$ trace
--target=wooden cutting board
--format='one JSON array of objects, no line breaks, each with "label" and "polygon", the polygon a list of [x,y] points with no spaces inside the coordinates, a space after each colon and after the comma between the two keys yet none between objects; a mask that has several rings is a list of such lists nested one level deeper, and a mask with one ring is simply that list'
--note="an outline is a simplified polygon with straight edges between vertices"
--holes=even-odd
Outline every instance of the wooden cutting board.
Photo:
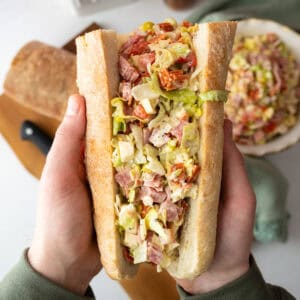
[{"label": "wooden cutting board", "polygon": [[[44,115],[26,107],[4,94],[0,96],[0,132],[6,140],[24,167],[34,176],[39,179],[41,175],[43,167],[45,163],[45,156],[30,142],[21,140],[20,135],[20,131],[21,125],[24,120],[29,120],[33,122],[47,134],[53,138],[56,130],[60,122],[58,120],[50,118]],[[179,299],[175,282],[166,271],[158,273],[152,265],[144,264],[140,266],[137,276],[130,280],[124,280],[120,282],[123,287],[131,299],[136,300],[166,300],[170,299],[174,300]],[[76,54],[75,38],[79,35],[100,28],[96,23],[93,23],[71,40],[67,44],[63,46],[64,49]]]}]

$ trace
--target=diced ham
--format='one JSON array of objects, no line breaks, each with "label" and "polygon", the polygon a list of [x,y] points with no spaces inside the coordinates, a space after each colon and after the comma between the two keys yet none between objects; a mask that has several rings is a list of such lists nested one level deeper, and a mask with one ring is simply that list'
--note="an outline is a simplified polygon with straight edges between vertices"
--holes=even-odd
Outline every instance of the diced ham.
[{"label": "diced ham", "polygon": [[275,84],[270,92],[271,92],[271,96],[272,95],[279,93],[281,89],[282,85],[281,71],[277,63],[274,63],[273,66],[273,72],[275,79]]},{"label": "diced ham", "polygon": [[116,181],[120,186],[122,188],[126,191],[128,191],[130,187],[134,184],[134,180],[131,177],[128,169],[124,169],[115,174],[115,179]]},{"label": "diced ham", "polygon": [[137,70],[131,65],[127,59],[122,56],[120,56],[119,59],[119,70],[122,77],[127,81],[131,82],[135,82],[139,77],[140,76]]},{"label": "diced ham", "polygon": [[143,185],[147,187],[150,187],[154,189],[159,192],[162,192],[164,190],[163,177],[161,175],[157,174],[153,175],[155,176],[150,176],[152,177],[148,179],[150,180],[145,180],[144,178],[144,182]]},{"label": "diced ham", "polygon": [[[137,198],[142,200],[142,202],[145,198],[146,203],[150,197],[154,203],[161,203],[165,200],[167,196],[165,192],[163,191],[158,191],[153,188],[145,186],[142,186],[138,194],[138,196]],[[144,204],[147,205],[147,203]]]},{"label": "diced ham", "polygon": [[149,141],[156,147],[160,147],[167,143],[169,139],[169,136],[168,136],[166,131],[162,130],[159,127],[154,129],[153,130],[149,138]]},{"label": "diced ham", "polygon": [[146,127],[147,128],[143,128],[143,142],[144,144],[148,144],[149,143],[149,139],[151,135],[152,131],[152,130]]},{"label": "diced ham", "polygon": [[138,62],[138,67],[141,72],[143,72],[147,71],[147,66],[148,64],[152,64],[155,60],[155,53],[153,52],[149,52],[151,53],[146,53],[139,55]]},{"label": "diced ham", "polygon": [[124,114],[127,116],[132,116],[133,114],[134,109],[133,106],[127,105],[129,104],[124,103],[123,108]]},{"label": "diced ham", "polygon": [[186,125],[188,122],[184,120],[181,120],[179,124],[170,131],[171,135],[175,136],[177,139],[180,144],[181,142],[183,133],[183,129],[184,125]]},{"label": "diced ham", "polygon": [[167,200],[163,202],[160,207],[160,211],[166,211],[166,217],[168,222],[172,222],[178,220],[179,216],[182,214],[183,208],[174,203],[170,200]]},{"label": "diced ham", "polygon": [[120,88],[119,88],[122,98],[126,101],[128,101],[128,103],[130,106],[133,98],[131,92],[131,83],[129,82],[121,82],[120,84]]},{"label": "diced ham", "polygon": [[156,244],[149,242],[147,244],[147,255],[148,261],[153,263],[155,264],[159,264],[162,258],[162,252],[160,248]]}]

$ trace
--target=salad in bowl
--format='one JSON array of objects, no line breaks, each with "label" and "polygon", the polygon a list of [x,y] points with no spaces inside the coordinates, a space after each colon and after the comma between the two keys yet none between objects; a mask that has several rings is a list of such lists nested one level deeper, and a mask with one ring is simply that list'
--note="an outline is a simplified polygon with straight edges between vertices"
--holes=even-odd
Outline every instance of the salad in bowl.
[{"label": "salad in bowl", "polygon": [[233,50],[233,55],[230,63],[227,84],[227,88],[230,92],[225,108],[226,115],[233,123],[233,131],[234,139],[243,153],[259,156],[272,152],[278,152],[290,146],[298,141],[300,137],[300,123],[299,119],[300,97],[300,52],[299,48],[300,38],[297,33],[275,22],[266,20],[249,19],[239,22],[236,39]]}]

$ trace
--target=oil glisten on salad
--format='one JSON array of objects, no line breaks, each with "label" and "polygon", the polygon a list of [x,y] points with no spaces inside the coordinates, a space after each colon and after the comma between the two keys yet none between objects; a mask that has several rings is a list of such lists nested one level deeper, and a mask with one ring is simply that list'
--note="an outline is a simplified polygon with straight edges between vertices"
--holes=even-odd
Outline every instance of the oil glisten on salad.
[{"label": "oil glisten on salad", "polygon": [[199,157],[200,139],[199,119],[201,116],[203,101],[226,101],[227,91],[210,91],[200,94],[197,61],[192,37],[198,29],[198,25],[192,25],[188,21],[178,25],[174,19],[168,19],[156,25],[149,21],[139,27],[120,48],[119,57],[119,72],[120,76],[119,97],[111,100],[113,121],[112,158],[117,186],[115,206],[118,228],[125,258],[132,263],[150,262],[156,265],[158,270],[168,267],[174,257],[178,256],[180,232],[188,207],[188,203],[197,197],[198,189],[198,177],[202,175]]}]

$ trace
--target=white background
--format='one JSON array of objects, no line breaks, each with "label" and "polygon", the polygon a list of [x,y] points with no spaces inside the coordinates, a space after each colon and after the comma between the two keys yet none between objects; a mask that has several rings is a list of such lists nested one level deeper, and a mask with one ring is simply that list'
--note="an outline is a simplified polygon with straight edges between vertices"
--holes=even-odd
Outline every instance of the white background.
[{"label": "white background", "polygon": [[[145,20],[159,21],[171,15],[181,21],[189,12],[174,12],[167,8],[162,1],[156,0],[148,1],[142,0],[130,5],[108,10],[84,17],[78,17],[72,11],[69,1],[55,0],[48,1],[34,0],[0,0],[0,90],[11,60],[20,47],[29,41],[36,39],[59,47],[94,20],[106,28],[113,28],[120,32],[129,32]],[[22,166],[1,135],[0,138],[0,280],[18,259],[24,248],[30,246],[35,220],[35,216],[38,182]],[[268,157],[283,173],[289,179],[290,185],[288,200],[288,209],[291,214],[291,219],[289,225],[289,238],[287,244],[275,243],[264,245],[254,244],[253,252],[264,276],[267,281],[283,286],[295,295],[300,297],[300,287],[299,283],[300,269],[299,253],[300,249],[300,165],[299,161],[300,153],[300,144],[282,153]],[[103,271],[93,280],[92,285],[97,298],[108,299],[128,299],[119,285],[107,277]]]}]

